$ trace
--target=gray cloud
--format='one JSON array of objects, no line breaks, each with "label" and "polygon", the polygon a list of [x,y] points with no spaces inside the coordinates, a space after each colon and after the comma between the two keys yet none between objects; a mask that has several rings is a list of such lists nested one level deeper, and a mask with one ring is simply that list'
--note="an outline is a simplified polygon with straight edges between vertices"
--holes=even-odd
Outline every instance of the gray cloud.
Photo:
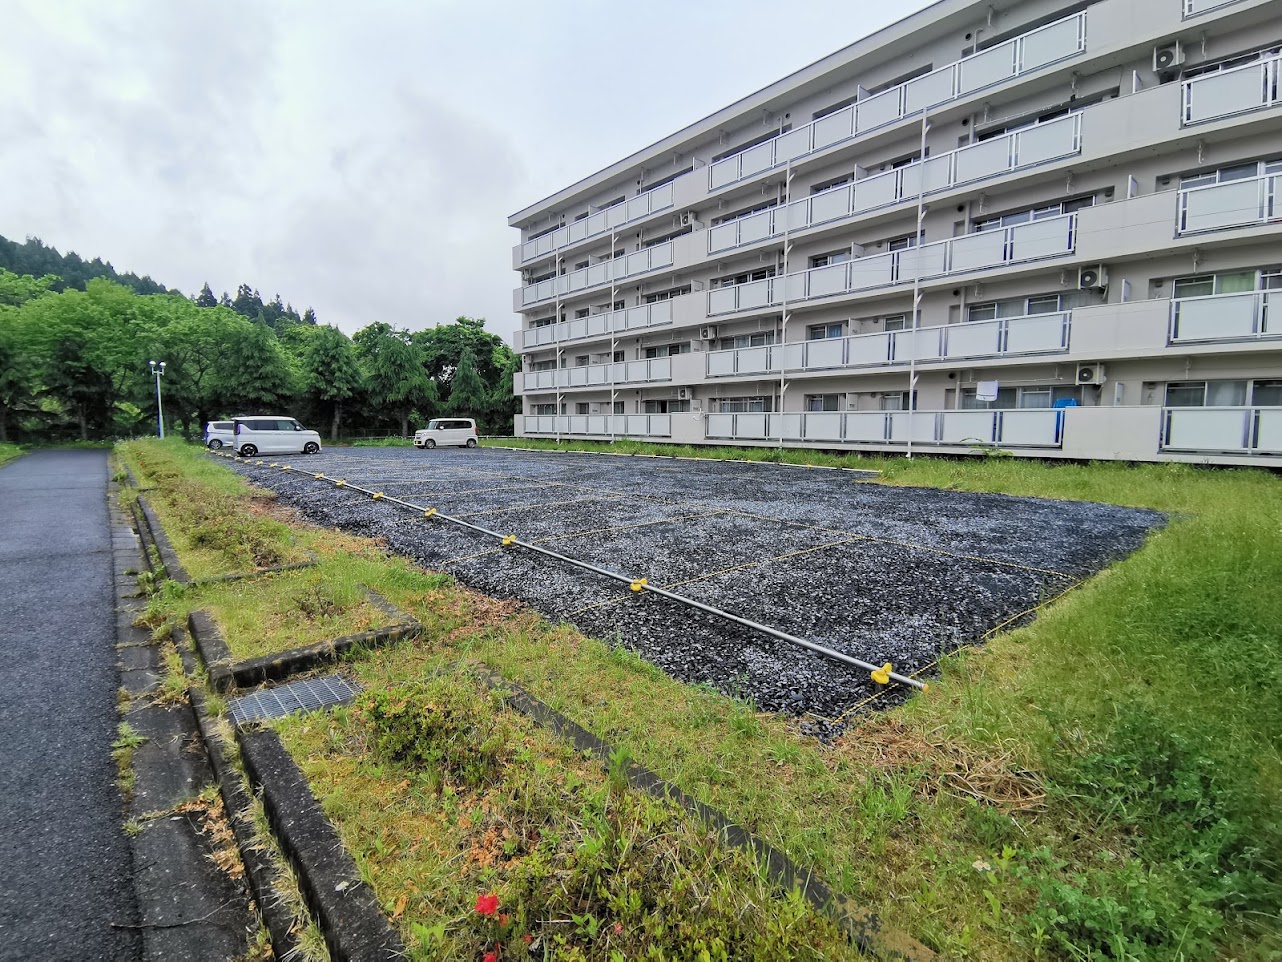
[{"label": "gray cloud", "polygon": [[17,238],[29,235],[194,292],[206,280],[218,291],[248,282],[351,332],[374,319],[417,329],[464,314],[487,317],[490,329],[507,336],[513,328],[510,213],[924,3],[874,16],[842,0],[816,0],[798,29],[761,29],[778,21],[778,7],[759,2],[652,0],[643,18],[594,0],[531,4],[505,0],[343,3],[338,0],[224,0],[218,4],[140,3],[87,4],[69,0],[9,0],[0,37],[0,174],[0,233]]}]

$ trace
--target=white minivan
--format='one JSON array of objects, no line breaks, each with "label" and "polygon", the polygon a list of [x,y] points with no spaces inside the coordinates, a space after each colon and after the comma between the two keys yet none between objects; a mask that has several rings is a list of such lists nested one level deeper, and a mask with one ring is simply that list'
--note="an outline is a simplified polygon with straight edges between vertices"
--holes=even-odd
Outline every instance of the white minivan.
[{"label": "white minivan", "polygon": [[468,418],[442,418],[430,420],[427,428],[415,432],[414,444],[418,449],[449,445],[462,446],[473,448],[478,445],[478,435],[475,420]]},{"label": "white minivan", "polygon": [[233,419],[234,431],[233,447],[237,453],[244,457],[253,457],[259,454],[293,453],[316,454],[322,449],[318,432],[305,429],[293,418],[274,416],[253,416]]}]

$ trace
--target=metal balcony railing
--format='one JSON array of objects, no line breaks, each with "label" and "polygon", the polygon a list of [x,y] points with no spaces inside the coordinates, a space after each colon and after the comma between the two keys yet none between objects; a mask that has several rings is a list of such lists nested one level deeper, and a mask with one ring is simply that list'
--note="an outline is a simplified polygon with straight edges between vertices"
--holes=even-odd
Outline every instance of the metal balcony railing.
[{"label": "metal balcony railing", "polygon": [[670,324],[673,319],[674,298],[651,304],[574,319],[563,322],[517,331],[517,349],[522,350],[643,329]]},{"label": "metal balcony railing", "polygon": [[1198,76],[1183,82],[1183,125],[1188,126],[1282,104],[1282,55],[1268,59]]},{"label": "metal balcony railing", "polygon": [[664,210],[672,208],[674,204],[674,183],[670,182],[644,192],[568,225],[525,242],[521,249],[522,263],[528,262],[580,241],[596,236],[608,234],[614,229]]},{"label": "metal balcony railing", "polygon": [[1179,407],[1163,409],[1160,444],[1164,450],[1254,454],[1282,454],[1282,407]]},{"label": "metal balcony railing", "polygon": [[586,435],[590,436],[671,437],[671,415],[646,415],[522,415],[523,431],[524,435]]},{"label": "metal balcony railing", "polygon": [[1273,173],[1254,178],[1235,180],[1184,189],[1177,191],[1177,234],[1188,234],[1237,227],[1252,226],[1282,219],[1282,173]]},{"label": "metal balcony railing", "polygon": [[1062,411],[1049,409],[1016,410],[837,412],[708,414],[705,419],[707,439],[892,444],[924,444],[1059,448],[1063,442],[1064,415]]},{"label": "metal balcony railing", "polygon": [[1169,342],[1174,343],[1209,341],[1259,339],[1282,336],[1282,290],[1269,291],[1256,291],[1182,298],[1171,300]]}]

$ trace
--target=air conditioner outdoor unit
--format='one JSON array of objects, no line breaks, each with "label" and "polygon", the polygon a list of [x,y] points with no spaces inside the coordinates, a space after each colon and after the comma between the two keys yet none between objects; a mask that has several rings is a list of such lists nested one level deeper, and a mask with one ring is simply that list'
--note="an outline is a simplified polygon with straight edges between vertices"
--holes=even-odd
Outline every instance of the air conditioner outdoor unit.
[{"label": "air conditioner outdoor unit", "polygon": [[1080,268],[1078,276],[1078,287],[1083,290],[1094,289],[1104,289],[1108,287],[1109,279],[1107,268],[1101,264],[1096,266]]},{"label": "air conditioner outdoor unit", "polygon": [[1092,364],[1078,364],[1075,379],[1077,385],[1101,385],[1105,380],[1105,370],[1103,364],[1096,363]]},{"label": "air conditioner outdoor unit", "polygon": [[690,400],[691,396],[691,389],[687,387],[679,387],[677,390],[677,400]]},{"label": "air conditioner outdoor unit", "polygon": [[717,327],[714,325],[708,325],[700,328],[700,338],[704,340],[714,340],[717,336]]},{"label": "air conditioner outdoor unit", "polygon": [[689,226],[694,218],[693,212],[689,211],[681,212],[680,219],[681,226]]},{"label": "air conditioner outdoor unit", "polygon": [[1155,47],[1153,54],[1153,72],[1163,74],[1175,69],[1185,62],[1185,53],[1181,45],[1176,41],[1168,45]]}]

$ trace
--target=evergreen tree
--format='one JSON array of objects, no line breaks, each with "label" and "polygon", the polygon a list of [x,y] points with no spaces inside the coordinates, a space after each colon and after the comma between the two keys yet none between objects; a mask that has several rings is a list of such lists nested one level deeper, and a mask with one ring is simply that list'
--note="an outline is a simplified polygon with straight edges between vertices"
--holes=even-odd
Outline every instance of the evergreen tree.
[{"label": "evergreen tree", "polygon": [[361,374],[352,342],[336,327],[321,327],[310,339],[302,357],[304,390],[313,399],[330,405],[332,410],[330,440],[337,441],[344,402],[353,397],[361,387]]},{"label": "evergreen tree", "polygon": [[301,320],[302,324],[315,326],[318,322],[314,310],[309,306],[304,313]]},{"label": "evergreen tree", "polygon": [[477,370],[476,358],[471,349],[464,349],[450,382],[449,409],[452,414],[477,416],[483,413],[486,405],[486,387]]},{"label": "evergreen tree", "polygon": [[414,410],[423,408],[429,382],[420,359],[407,334],[396,331],[384,323],[374,323],[357,332],[354,338],[368,393],[370,406],[385,415],[390,414],[398,420],[402,437],[407,436],[409,420]]},{"label": "evergreen tree", "polygon": [[207,281],[195,299],[195,304],[199,307],[204,308],[208,308],[217,306],[219,302],[213,293]]}]

